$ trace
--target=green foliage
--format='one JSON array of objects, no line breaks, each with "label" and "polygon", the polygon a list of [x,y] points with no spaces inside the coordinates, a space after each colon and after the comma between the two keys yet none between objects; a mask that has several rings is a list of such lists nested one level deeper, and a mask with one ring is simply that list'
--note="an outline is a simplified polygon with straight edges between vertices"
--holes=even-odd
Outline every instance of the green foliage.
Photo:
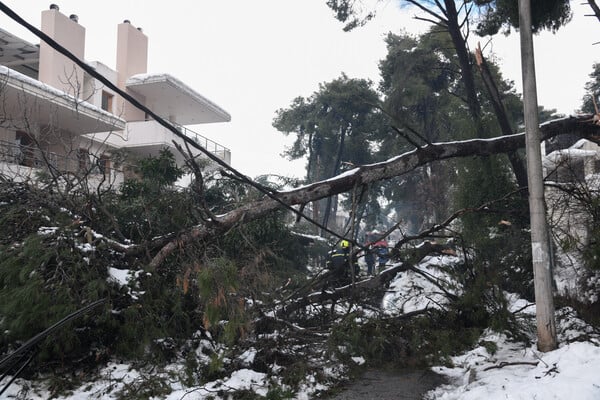
[{"label": "green foliage", "polygon": [[53,203],[53,199],[46,194],[29,191],[27,184],[6,182],[0,185],[0,244],[8,244],[22,241],[33,232],[36,232],[40,227],[49,226],[51,221],[63,225],[73,221],[73,219],[67,212],[60,210],[57,204]]},{"label": "green foliage", "polygon": [[158,157],[151,157],[139,161],[138,166],[141,177],[137,179],[130,179],[124,182],[119,195],[111,197],[107,196],[108,209],[119,223],[119,228],[127,238],[136,241],[147,239],[169,232],[177,231],[193,223],[194,219],[190,217],[190,209],[189,205],[192,200],[189,192],[175,189],[171,185],[183,175],[183,171],[176,165],[174,157],[167,149],[161,151]]},{"label": "green foliage", "polygon": [[[450,86],[456,86],[457,77],[453,72],[452,63],[454,56],[450,50],[452,46],[447,34],[431,31],[418,38],[408,35],[399,35],[389,34],[385,39],[388,52],[385,59],[380,62],[379,67],[381,76],[380,89],[385,95],[384,106],[391,118],[393,125],[399,128],[410,138],[420,144],[424,144],[422,139],[432,142],[441,141],[456,135],[458,128],[448,116],[457,105],[456,97],[449,94]],[[399,218],[406,222],[406,228],[409,233],[416,233],[421,229],[424,221],[434,218],[439,214],[442,218],[448,207],[448,189],[452,184],[452,168],[440,164],[418,169],[407,174],[400,179],[383,183],[382,195],[390,201],[389,210],[385,210],[384,215],[394,210]],[[397,133],[382,136],[378,157],[385,159],[410,150],[415,147]],[[415,131],[424,139],[416,137]]]},{"label": "green foliage", "polygon": [[[27,238],[21,247],[13,248],[1,248],[4,258],[0,263],[0,313],[3,317],[0,326],[5,333],[0,342],[0,348],[4,351],[18,343],[27,340],[88,302],[107,297],[113,300],[105,308],[71,322],[40,345],[37,362],[42,369],[57,364],[74,366],[78,363],[96,362],[109,353],[129,358],[148,358],[157,363],[168,361],[176,354],[175,347],[176,341],[186,340],[202,323],[198,300],[191,292],[184,295],[175,283],[175,272],[143,274],[127,290],[108,284],[106,262],[100,254],[91,254],[85,260],[77,243],[68,238],[68,232],[58,237],[33,235]],[[139,302],[131,300],[130,295],[139,295]]]},{"label": "green foliage", "polygon": [[593,270],[600,270],[600,227],[595,227],[590,233],[590,240],[586,245],[583,250],[583,258],[585,265],[589,268]]},{"label": "green foliage", "polygon": [[380,116],[377,111],[378,95],[371,87],[371,82],[363,79],[352,79],[342,74],[340,78],[319,85],[319,90],[308,98],[297,97],[287,109],[279,109],[272,125],[284,134],[294,133],[297,138],[292,147],[284,153],[291,159],[308,156],[307,179],[312,182],[327,178],[338,173],[343,162],[363,164],[371,160],[369,145],[381,127]]},{"label": "green foliage", "polygon": [[453,312],[443,311],[431,311],[429,318],[422,318],[414,319],[400,329],[399,333],[405,336],[409,344],[410,351],[409,355],[416,358],[417,365],[431,365],[431,363],[442,363],[449,364],[451,356],[462,353],[465,349],[471,348],[476,343],[480,336],[482,331],[482,327],[462,325],[462,321]]},{"label": "green foliage", "polygon": [[311,369],[306,360],[301,359],[297,359],[285,368],[282,378],[282,383],[287,386],[294,388],[298,388],[301,383],[305,381],[310,374]]},{"label": "green foliage", "polygon": [[116,398],[118,400],[146,400],[154,398],[160,398],[169,394],[172,390],[171,384],[167,378],[155,375],[148,375],[141,379],[137,379],[131,382],[123,382],[123,388],[118,391]]},{"label": "green foliage", "polygon": [[[481,159],[476,158],[461,160],[459,164],[460,169],[458,176],[458,189],[455,195],[454,209],[476,208],[493,201],[502,199],[505,195],[515,190],[517,186],[511,181],[505,159],[498,156]],[[487,235],[487,231],[490,226],[495,226],[502,219],[511,219],[510,212],[515,211],[510,208],[511,202],[489,207],[496,212],[476,213],[469,213],[462,218],[464,229],[463,234],[469,243],[473,240]],[[501,209],[502,205],[507,209]]]},{"label": "green foliage", "polygon": [[[146,189],[155,190],[157,188],[163,188],[174,183],[183,176],[184,172],[182,169],[177,166],[174,156],[168,149],[164,148],[160,150],[158,157],[149,156],[138,161],[137,166],[138,170],[141,175],[141,181]],[[122,191],[126,197],[127,195],[127,182]]]},{"label": "green foliage", "polygon": [[[600,196],[594,195],[585,198],[584,207],[586,213],[586,225],[588,232],[588,238],[582,249],[582,258],[584,265],[592,271],[596,271],[600,270]],[[588,194],[589,188],[584,188]]]},{"label": "green foliage", "polygon": [[[598,105],[598,97],[600,94],[600,63],[595,63],[593,66],[593,71],[589,74],[590,79],[585,85],[585,94],[583,99],[583,103],[581,107],[581,111],[587,113],[596,113],[596,107]],[[596,106],[594,105],[594,99],[596,103]]]},{"label": "green foliage", "polygon": [[480,345],[484,347],[489,354],[493,355],[497,352],[498,348],[498,346],[496,342],[483,340],[479,342]]},{"label": "green foliage", "polygon": [[[458,354],[463,350],[472,346],[477,340],[483,327],[466,327],[462,325],[456,314],[451,311],[430,311],[427,315],[415,318],[394,320],[393,318],[383,319],[369,319],[359,323],[354,315],[349,315],[337,325],[333,327],[328,340],[328,348],[343,360],[352,355],[359,354],[367,358],[367,363],[378,367],[387,366],[396,368],[417,367],[424,367],[439,363],[445,363],[450,356]],[[345,350],[340,352],[340,347]]]},{"label": "green foliage", "polygon": [[[365,323],[359,323],[355,314],[349,314],[338,324],[334,326],[328,339],[328,348],[339,357],[343,360],[347,360],[350,356],[359,355],[364,356],[371,365],[382,365],[389,364],[402,365],[407,362],[407,348],[406,343],[402,336],[393,331],[390,321],[377,319],[370,319]],[[340,347],[344,349],[343,353],[339,351]]]},{"label": "green foliage", "polygon": [[[109,291],[106,281],[106,270],[92,262],[86,262],[75,247],[75,243],[65,238],[57,240],[37,235],[33,235],[26,238],[22,246],[0,248],[3,258],[0,263],[0,313],[2,317],[0,326],[4,334],[0,342],[0,347],[4,350],[18,342],[27,340],[69,314],[77,310],[83,304],[105,297]],[[38,362],[42,363],[55,362],[59,360],[72,362],[90,353],[90,349],[102,347],[104,340],[103,333],[95,330],[97,324],[103,325],[109,317],[100,311],[101,316],[97,319],[92,317],[83,317],[65,327],[41,344],[39,348]]]},{"label": "green foliage", "polygon": [[475,242],[472,252],[473,256],[468,258],[467,262],[453,272],[453,278],[460,283],[462,290],[457,299],[451,303],[449,315],[453,315],[457,325],[479,329],[490,328],[499,332],[505,332],[516,338],[524,339],[522,328],[513,314],[509,311],[505,293],[513,293],[534,302],[533,270],[531,265],[530,242],[529,230],[520,225],[517,221],[509,225],[501,224],[486,236]]},{"label": "green foliage", "polygon": [[[519,22],[518,2],[511,0],[469,0],[479,7],[479,13],[473,13],[478,20],[477,31],[480,36],[497,34],[500,29],[505,28],[507,35],[511,28],[518,28]],[[534,32],[546,29],[556,32],[561,27],[569,22],[572,16],[569,0],[531,0],[532,28]],[[335,19],[346,23],[343,30],[348,31],[364,25],[375,16],[375,10],[366,10],[363,3],[352,0],[327,0],[326,5],[335,12]],[[439,13],[440,10],[433,8],[430,1],[413,1],[427,9],[431,9],[432,13]]]},{"label": "green foliage", "polygon": [[219,321],[224,320],[235,305],[231,301],[231,297],[236,291],[239,285],[236,265],[224,259],[214,260],[210,265],[206,266],[199,271],[197,276],[198,280],[199,294],[205,303],[204,312],[204,326],[208,329],[214,326],[218,325]]},{"label": "green foliage", "polygon": [[295,394],[292,390],[279,387],[273,387],[275,388],[270,388],[265,397],[265,400],[282,400],[291,399],[295,398]]},{"label": "green foliage", "polygon": [[282,272],[287,274],[291,271],[303,270],[307,260],[305,247],[296,235],[292,234],[289,228],[285,226],[285,220],[286,214],[282,212],[275,212],[258,221],[254,221],[229,231],[219,242],[220,247],[226,255],[240,264],[245,265],[255,263],[259,260],[261,265],[269,268],[273,273]]},{"label": "green foliage", "polygon": [[223,355],[214,353],[210,355],[210,361],[203,369],[202,377],[205,382],[209,382],[214,380],[223,378],[225,370],[224,367],[224,360]]},{"label": "green foliage", "polygon": [[241,285],[238,267],[231,261],[223,258],[212,260],[201,268],[197,275],[200,299],[203,305],[203,322],[204,328],[211,331],[212,335],[229,345],[236,343],[239,339],[244,338],[250,329],[250,316],[246,314],[245,300],[238,292]]},{"label": "green foliage", "polygon": [[364,25],[375,16],[375,11],[364,11],[362,8],[358,7],[355,0],[327,0],[326,5],[334,11],[336,19],[347,24],[343,27],[344,31],[351,31],[351,30]]},{"label": "green foliage", "polygon": [[[416,131],[429,141],[434,142],[452,138],[457,139],[458,126],[453,126],[456,120],[462,118],[452,112],[461,104],[450,91],[459,84],[460,76],[453,72],[456,56],[452,50],[452,43],[448,34],[433,29],[417,38],[406,34],[402,35],[388,34],[385,40],[388,52],[385,59],[380,62],[379,67],[381,76],[380,89],[385,95],[385,108],[398,128],[409,128]],[[414,147],[395,133],[384,137],[381,150],[387,157]],[[453,114],[453,119],[447,116]],[[423,141],[415,138],[419,143]]]},{"label": "green foliage", "polygon": [[[5,354],[67,315],[96,299],[107,298],[106,306],[71,322],[39,345],[37,357],[30,366],[30,372],[57,371],[67,377],[54,383],[56,393],[68,390],[73,383],[70,371],[97,367],[112,357],[160,366],[178,356],[191,337],[205,326],[213,333],[213,339],[233,345],[252,329],[252,316],[247,313],[247,298],[259,299],[293,275],[303,272],[307,258],[304,244],[286,225],[288,216],[281,211],[262,220],[238,226],[206,243],[193,243],[174,253],[156,271],[146,272],[142,269],[152,252],[132,254],[115,250],[109,238],[114,238],[118,230],[134,243],[143,244],[151,238],[180,230],[198,222],[195,211],[198,194],[187,190],[175,190],[170,184],[181,175],[171,155],[163,151],[160,156],[140,162],[139,179],[128,181],[120,193],[103,192],[100,198],[70,196],[68,204],[58,202],[52,193],[42,193],[30,186],[3,182],[0,186],[0,292],[0,354]],[[210,195],[205,200],[216,210],[226,210],[234,204],[256,198],[256,193],[235,184],[211,181]],[[220,378],[227,372],[223,354],[212,354],[212,362],[206,367],[188,359],[185,379],[191,382],[211,376]],[[146,398],[163,396],[168,387],[160,379],[152,383],[148,377],[127,385],[121,396],[131,398]],[[129,285],[121,286],[109,277],[109,267],[130,270]],[[57,205],[75,210],[86,210],[85,217],[80,217]],[[285,398],[286,391],[270,393],[273,398]]]},{"label": "green foliage", "polygon": [[115,346],[118,353],[130,358],[145,358],[159,364],[172,359],[176,354],[177,344],[188,338],[202,326],[202,318],[197,291],[191,290],[185,293],[177,283],[178,267],[173,269],[141,274],[136,281],[132,283],[128,289],[133,296],[139,297],[139,301],[130,301],[125,303],[122,308],[117,308],[118,313],[114,317],[119,324],[119,336]]},{"label": "green foliage", "polygon": [[[503,297],[499,294],[490,296],[490,292],[498,288],[519,294],[528,299],[533,299],[533,276],[530,258],[528,204],[526,200],[516,192],[512,196],[504,197],[516,188],[509,178],[507,167],[500,157],[477,159],[462,160],[459,164],[462,168],[459,178],[459,184],[455,196],[455,209],[468,209],[481,208],[477,211],[465,213],[461,218],[461,238],[472,250],[473,256],[468,267],[458,277],[466,290],[457,307],[463,310],[465,319],[470,324],[481,326],[488,324],[506,325],[509,318],[501,303]],[[492,321],[495,317],[499,321]]]},{"label": "green foliage", "polygon": [[[476,30],[479,35],[493,35],[504,28],[507,35],[510,31],[511,27],[517,29],[519,26],[519,7],[517,1],[507,0],[474,0],[474,3],[480,7],[480,20]],[[570,21],[572,17],[570,5],[570,0],[531,0],[531,7],[532,29],[534,33],[546,29],[555,32]]]},{"label": "green foliage", "polygon": [[[218,174],[214,174],[206,177],[206,188],[204,193],[207,204],[209,204],[214,213],[219,214],[225,213],[240,206],[245,202],[258,198],[262,194],[237,180],[225,179]],[[269,187],[268,183],[266,186]]]},{"label": "green foliage", "polygon": [[[102,298],[110,298],[105,307],[72,321],[41,344],[32,369],[41,371],[62,366],[75,368],[95,365],[111,355],[128,358],[151,359],[158,364],[175,356],[177,342],[189,338],[202,324],[201,306],[196,289],[183,293],[176,282],[182,266],[171,266],[153,274],[137,273],[129,287],[122,288],[108,278],[108,267],[126,268],[134,271],[140,267],[138,258],[128,259],[92,237],[90,228],[82,225],[81,221],[56,205],[54,197],[26,185],[1,184],[0,191],[3,223],[1,231],[0,253],[4,256],[0,260],[0,328],[5,333],[0,340],[0,354],[13,349],[67,315],[92,301]],[[106,198],[112,202],[109,206],[125,219],[135,222],[136,215],[128,215],[131,205],[129,200],[115,196]],[[164,205],[169,200],[185,197],[158,185],[152,195]],[[172,201],[164,210],[172,209],[182,214],[183,207]],[[41,235],[37,231],[46,226],[53,227]],[[163,234],[164,227],[151,226]],[[156,210],[157,219],[153,223],[160,221],[160,212]],[[164,222],[168,227],[178,220]],[[167,212],[163,211],[165,221],[170,217]],[[103,224],[93,227],[101,231]],[[73,198],[74,205],[82,199]]]}]

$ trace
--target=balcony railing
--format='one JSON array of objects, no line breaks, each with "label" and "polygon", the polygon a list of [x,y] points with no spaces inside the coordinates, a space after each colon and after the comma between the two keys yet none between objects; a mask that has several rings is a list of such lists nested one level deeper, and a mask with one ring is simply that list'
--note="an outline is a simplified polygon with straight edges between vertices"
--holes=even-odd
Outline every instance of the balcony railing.
[{"label": "balcony railing", "polygon": [[8,141],[0,140],[0,162],[28,167],[38,169],[51,168],[59,171],[84,172],[94,174],[102,174],[108,169],[115,171],[120,171],[111,166],[109,167],[107,159],[101,158],[97,158],[96,162],[92,162],[95,158],[86,153],[75,157],[60,154],[53,152],[43,151],[33,146],[27,146],[14,143]]},{"label": "balcony railing", "polygon": [[225,161],[229,162],[230,149],[214,141],[209,139],[202,135],[196,132],[181,125],[173,124],[178,128],[181,133],[190,138],[208,151],[214,154]]},{"label": "balcony railing", "polygon": [[68,169],[66,164],[69,163],[65,160],[63,161],[61,156],[52,152],[44,152],[32,146],[26,146],[2,140],[0,140],[0,161],[12,164],[26,166],[32,168],[41,168],[46,165],[49,164],[58,169],[61,163],[63,164],[62,169]]}]

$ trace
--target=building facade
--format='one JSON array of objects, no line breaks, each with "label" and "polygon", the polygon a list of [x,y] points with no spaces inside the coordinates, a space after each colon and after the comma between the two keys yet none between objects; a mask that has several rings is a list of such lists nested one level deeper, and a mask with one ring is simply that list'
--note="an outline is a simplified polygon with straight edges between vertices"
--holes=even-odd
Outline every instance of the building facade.
[{"label": "building facade", "polygon": [[598,212],[595,203],[600,191],[600,147],[596,144],[573,134],[562,134],[542,142],[543,169],[545,180],[545,198],[549,222],[556,242],[561,243],[567,247],[572,247],[582,249],[594,239],[592,234],[596,223]]},{"label": "building facade", "polygon": [[[84,178],[87,183],[118,186],[126,177],[136,159],[157,155],[164,148],[171,150],[180,166],[185,160],[172,142],[183,144],[183,140],[121,97],[43,41],[38,45],[29,43],[0,28],[0,174],[15,180],[33,180],[40,176]],[[133,97],[157,115],[171,123],[179,131],[227,163],[231,157],[229,149],[188,129],[190,125],[228,122],[231,118],[227,112],[176,78],[166,73],[147,73],[148,37],[126,20],[117,26],[116,67],[112,69],[98,61],[87,63],[121,90]],[[41,14],[41,31],[82,60],[85,60],[85,28],[79,24],[77,15],[65,16],[55,4]],[[194,156],[203,157],[202,151],[192,149]]]}]

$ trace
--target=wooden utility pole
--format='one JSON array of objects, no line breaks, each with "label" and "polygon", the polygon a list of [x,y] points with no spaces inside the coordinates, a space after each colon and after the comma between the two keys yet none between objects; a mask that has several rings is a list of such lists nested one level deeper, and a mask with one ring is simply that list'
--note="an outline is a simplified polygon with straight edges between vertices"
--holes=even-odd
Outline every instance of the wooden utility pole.
[{"label": "wooden utility pole", "polygon": [[526,137],[527,172],[528,178],[532,254],[536,308],[537,333],[539,350],[545,352],[557,349],[557,344],[552,285],[552,272],[550,266],[550,250],[545,208],[541,156],[541,137],[539,125],[536,83],[531,16],[531,0],[519,0],[519,17],[523,90],[524,114]]}]

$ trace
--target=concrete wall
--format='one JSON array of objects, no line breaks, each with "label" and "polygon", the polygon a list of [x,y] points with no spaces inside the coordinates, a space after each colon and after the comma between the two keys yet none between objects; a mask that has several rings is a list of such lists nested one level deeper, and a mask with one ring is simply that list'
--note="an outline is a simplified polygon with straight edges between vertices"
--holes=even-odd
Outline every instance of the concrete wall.
[{"label": "concrete wall", "polygon": [[[107,87],[97,80],[85,73],[84,80],[84,98],[91,104],[99,108],[102,108],[102,94],[105,92],[113,96],[113,99],[116,99],[116,93],[111,89]],[[90,62],[89,63],[96,71],[109,80],[113,84],[117,85],[117,73],[106,65],[98,61]],[[105,110],[119,116],[123,114],[122,109],[119,109],[115,101],[113,101],[112,109]]]},{"label": "concrete wall", "polygon": [[[82,99],[83,83],[84,81],[83,70],[67,58],[53,49],[42,40],[40,46],[39,80],[47,84]],[[42,11],[41,30],[80,59],[84,59],[85,41],[85,28],[56,9]]]},{"label": "concrete wall", "polygon": [[[117,81],[118,87],[134,97],[138,100],[143,103],[144,99],[127,90],[125,84],[128,78],[137,74],[147,73],[148,38],[142,31],[136,28],[130,22],[125,22],[118,25],[117,40],[117,55],[116,59]],[[119,97],[117,100],[118,108],[123,110],[123,118],[127,121],[143,121],[145,117],[144,113]]]}]

